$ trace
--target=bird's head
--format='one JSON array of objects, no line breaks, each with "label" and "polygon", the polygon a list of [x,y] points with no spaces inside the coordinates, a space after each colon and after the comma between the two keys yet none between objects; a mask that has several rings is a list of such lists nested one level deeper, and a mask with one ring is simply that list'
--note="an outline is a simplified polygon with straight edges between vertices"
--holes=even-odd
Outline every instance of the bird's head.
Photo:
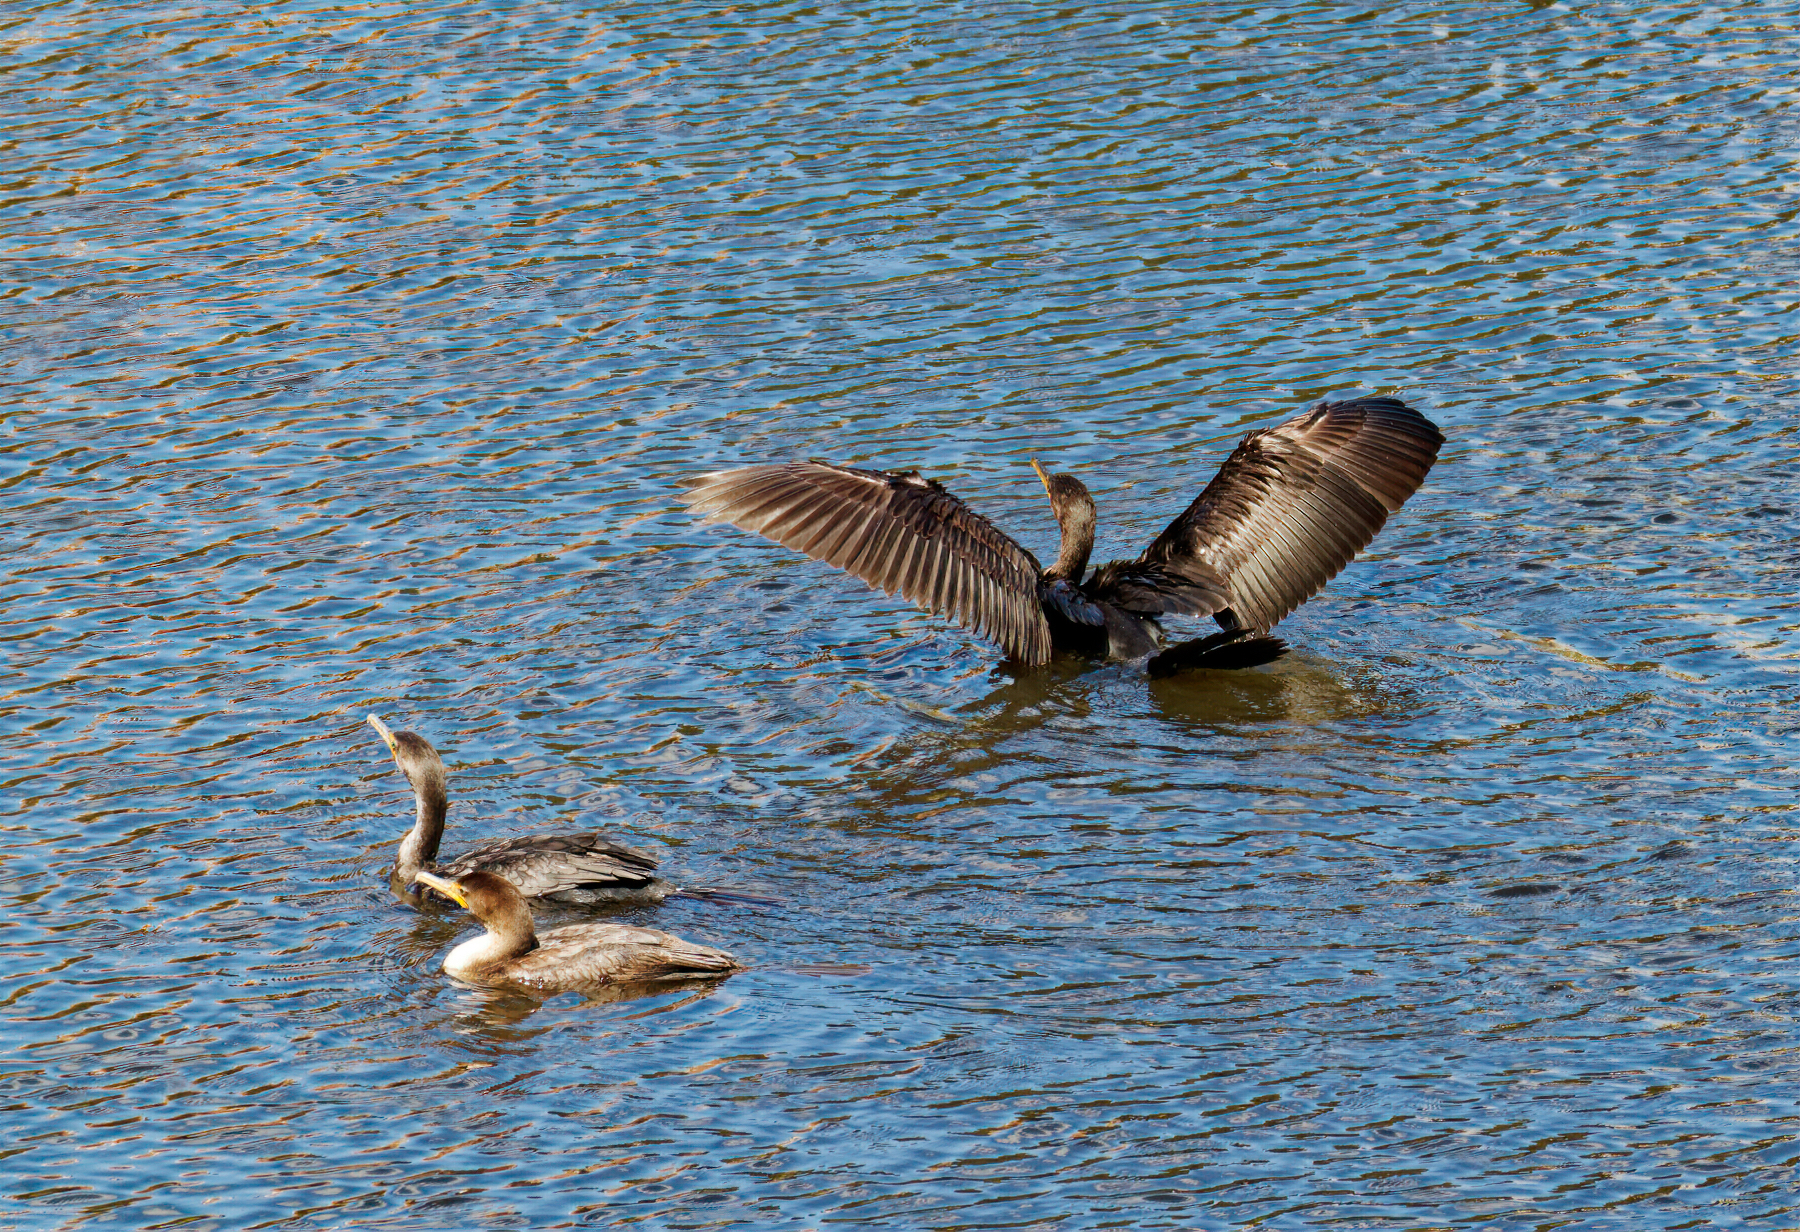
[{"label": "bird's head", "polygon": [[426,795],[435,792],[441,794],[445,791],[446,775],[444,764],[436,750],[422,737],[410,731],[394,731],[378,716],[372,714],[367,717],[368,724],[382,737],[396,765],[408,779],[417,794]]},{"label": "bird's head", "polygon": [[415,876],[416,882],[434,889],[468,910],[485,925],[511,921],[523,914],[526,921],[530,920],[529,909],[518,889],[503,877],[488,871],[473,871],[457,879],[451,879],[426,871],[420,871]]},{"label": "bird's head", "polygon": [[1031,461],[1045,489],[1062,534],[1061,549],[1057,563],[1045,572],[1049,575],[1079,582],[1094,542],[1097,514],[1092,496],[1081,480],[1070,474],[1048,474],[1035,458]]}]

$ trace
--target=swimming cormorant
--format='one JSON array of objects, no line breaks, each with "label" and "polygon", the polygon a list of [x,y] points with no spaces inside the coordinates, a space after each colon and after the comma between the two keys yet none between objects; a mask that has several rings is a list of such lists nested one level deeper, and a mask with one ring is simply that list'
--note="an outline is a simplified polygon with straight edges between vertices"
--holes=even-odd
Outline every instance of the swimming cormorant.
[{"label": "swimming cormorant", "polygon": [[378,716],[369,715],[367,721],[381,736],[414,790],[417,820],[401,841],[390,883],[398,893],[421,882],[420,870],[432,870],[454,879],[479,870],[499,874],[527,898],[565,903],[659,902],[677,888],[656,875],[657,858],[596,831],[499,839],[438,864],[437,857],[448,808],[445,767],[437,751],[422,737],[410,731],[392,731]]},{"label": "swimming cormorant", "polygon": [[536,934],[529,906],[510,881],[492,872],[474,871],[454,879],[420,871],[418,881],[471,911],[486,930],[483,936],[460,943],[446,957],[443,969],[454,977],[477,983],[516,983],[546,990],[564,990],[615,984],[671,981],[729,974],[741,967],[730,954],[653,929],[609,923],[575,924]]}]

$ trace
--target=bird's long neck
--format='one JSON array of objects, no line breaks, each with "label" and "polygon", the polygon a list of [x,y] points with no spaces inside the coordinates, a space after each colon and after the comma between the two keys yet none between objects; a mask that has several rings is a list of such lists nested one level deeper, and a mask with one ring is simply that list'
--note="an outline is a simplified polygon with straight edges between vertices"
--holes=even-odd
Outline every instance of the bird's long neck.
[{"label": "bird's long neck", "polygon": [[447,815],[447,790],[442,775],[427,775],[422,782],[414,782],[416,813],[415,824],[401,842],[395,871],[399,877],[409,879],[434,861],[438,853]]},{"label": "bird's long neck", "polygon": [[1061,534],[1060,549],[1056,560],[1045,572],[1045,577],[1052,580],[1061,579],[1077,584],[1081,582],[1094,545],[1095,535],[1095,509],[1090,499],[1066,505],[1058,504],[1055,508]]},{"label": "bird's long neck", "polygon": [[503,915],[484,920],[485,934],[458,945],[445,959],[444,970],[454,976],[465,978],[477,977],[495,966],[528,953],[537,948],[538,944],[529,908],[521,901]]},{"label": "bird's long neck", "polygon": [[1050,579],[1063,579],[1078,584],[1083,576],[1092,550],[1094,537],[1091,526],[1085,535],[1073,534],[1066,525],[1063,532],[1060,552],[1055,562],[1045,573]]}]

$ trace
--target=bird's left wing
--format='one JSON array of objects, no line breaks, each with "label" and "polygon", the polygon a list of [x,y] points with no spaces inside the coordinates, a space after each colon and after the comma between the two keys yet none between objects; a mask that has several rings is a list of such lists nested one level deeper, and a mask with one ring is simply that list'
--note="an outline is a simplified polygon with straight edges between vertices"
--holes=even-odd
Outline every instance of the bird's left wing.
[{"label": "bird's left wing", "polygon": [[[1135,610],[1205,613],[1230,611],[1243,626],[1266,630],[1314,594],[1362,549],[1422,483],[1445,438],[1426,417],[1392,397],[1369,397],[1321,404],[1270,429],[1248,433],[1196,500],[1157,537],[1137,560],[1118,566],[1117,586],[1137,585]],[[1191,600],[1223,584],[1227,601],[1210,606]],[[1159,595],[1169,596],[1165,607],[1151,607]]]},{"label": "bird's left wing", "polygon": [[1040,665],[1050,659],[1050,632],[1038,599],[1038,562],[1028,551],[937,483],[912,472],[895,472],[839,466],[813,461],[747,467],[704,475],[690,482],[686,500],[711,520],[726,521],[844,570],[867,583],[951,619],[998,644],[1010,656],[1027,665]]}]

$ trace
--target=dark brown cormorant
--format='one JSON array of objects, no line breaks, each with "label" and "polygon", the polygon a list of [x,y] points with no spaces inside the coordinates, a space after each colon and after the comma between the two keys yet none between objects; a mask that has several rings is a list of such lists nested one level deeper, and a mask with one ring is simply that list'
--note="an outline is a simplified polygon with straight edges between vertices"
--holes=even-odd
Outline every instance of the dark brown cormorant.
[{"label": "dark brown cormorant", "polygon": [[[1149,656],[1147,670],[1155,677],[1194,667],[1245,668],[1277,659],[1287,647],[1267,630],[1314,594],[1364,547],[1424,480],[1445,438],[1434,424],[1396,398],[1371,397],[1328,403],[1244,437],[1200,495],[1135,560],[1111,562],[1083,578],[1094,543],[1095,505],[1085,485],[1071,474],[1046,475],[1034,460],[1062,532],[1060,551],[1050,568],[936,482],[913,471],[895,472],[807,462],[754,466],[706,474],[690,482],[687,500],[696,510],[822,560],[989,638],[1023,666],[1042,665],[1055,649],[1120,660]],[[1213,616],[1224,632],[1163,648],[1161,616]]]},{"label": "dark brown cormorant", "polygon": [[435,862],[448,809],[445,766],[435,749],[417,733],[391,730],[378,716],[370,715],[367,721],[380,735],[415,791],[416,823],[401,841],[390,884],[403,894],[409,886],[422,883],[421,870],[433,870],[445,877],[459,878],[479,870],[500,875],[527,898],[567,903],[659,902],[677,888],[656,875],[657,859],[597,831],[500,839],[441,863]]},{"label": "dark brown cormorant", "polygon": [[477,983],[516,983],[548,991],[616,984],[682,980],[727,974],[741,967],[730,954],[653,929],[606,923],[568,925],[537,934],[529,907],[511,881],[490,871],[474,871],[453,879],[422,871],[416,874],[417,881],[471,911],[486,930],[484,935],[461,943],[446,956],[443,969],[454,977]]}]

